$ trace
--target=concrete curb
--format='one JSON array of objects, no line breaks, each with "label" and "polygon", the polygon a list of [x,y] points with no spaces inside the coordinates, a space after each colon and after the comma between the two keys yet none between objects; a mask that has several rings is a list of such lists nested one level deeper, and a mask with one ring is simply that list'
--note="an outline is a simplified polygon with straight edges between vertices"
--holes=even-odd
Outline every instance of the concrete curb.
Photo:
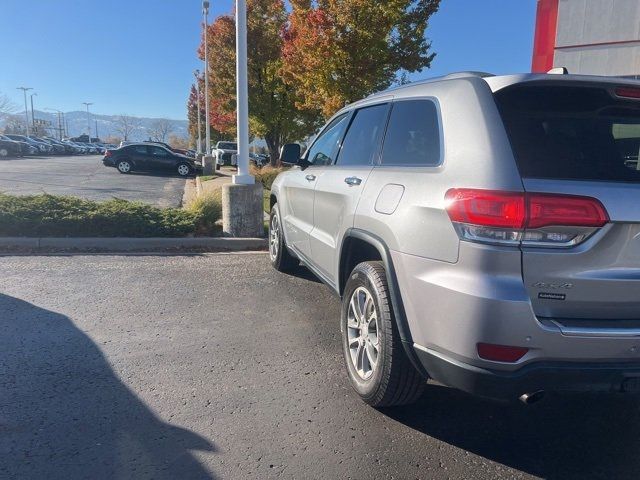
[{"label": "concrete curb", "polygon": [[201,196],[203,190],[202,183],[199,176],[196,176],[196,184],[197,196]]},{"label": "concrete curb", "polygon": [[45,252],[60,251],[116,253],[121,252],[150,252],[187,251],[206,252],[266,250],[268,240],[261,238],[192,237],[182,238],[114,238],[92,237],[58,238],[50,237],[40,238],[18,237],[0,237],[0,252]]}]

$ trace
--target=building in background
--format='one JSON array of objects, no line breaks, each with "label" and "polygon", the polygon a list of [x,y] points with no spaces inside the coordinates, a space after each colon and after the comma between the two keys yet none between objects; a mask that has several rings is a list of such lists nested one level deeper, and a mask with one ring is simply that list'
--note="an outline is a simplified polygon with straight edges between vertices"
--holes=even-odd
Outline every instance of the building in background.
[{"label": "building in background", "polygon": [[566,67],[570,73],[632,77],[640,78],[640,0],[538,0],[532,68],[532,72],[545,72],[556,67]]}]

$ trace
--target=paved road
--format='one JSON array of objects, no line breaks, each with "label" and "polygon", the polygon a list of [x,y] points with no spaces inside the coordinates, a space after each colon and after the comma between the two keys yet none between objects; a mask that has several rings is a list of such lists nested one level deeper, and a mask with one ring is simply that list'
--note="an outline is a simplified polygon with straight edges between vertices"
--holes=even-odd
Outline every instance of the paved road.
[{"label": "paved road", "polygon": [[324,286],[305,277],[285,276],[272,271],[264,254],[187,256],[86,256],[0,257],[0,478],[96,479],[311,478],[422,478],[481,479],[541,477],[555,479],[636,478],[640,469],[640,416],[634,399],[578,396],[548,400],[529,408],[500,406],[433,384],[418,405],[396,410],[376,411],[361,403],[348,385],[342,363],[337,325],[338,303]]},{"label": "paved road", "polygon": [[173,176],[144,173],[133,173],[129,175],[119,174],[116,169],[102,166],[102,156],[93,156],[47,157],[28,157],[16,159],[0,160],[0,192],[19,195],[36,194],[44,192],[52,194],[77,196],[93,200],[107,200],[115,197],[128,200],[137,200],[164,207],[173,206],[180,206],[186,180]]}]

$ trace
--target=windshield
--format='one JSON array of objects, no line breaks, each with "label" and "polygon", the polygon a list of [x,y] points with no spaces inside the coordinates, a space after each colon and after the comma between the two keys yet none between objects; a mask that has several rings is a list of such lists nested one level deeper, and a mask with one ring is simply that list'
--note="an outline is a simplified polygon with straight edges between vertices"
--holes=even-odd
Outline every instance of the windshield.
[{"label": "windshield", "polygon": [[640,182],[640,166],[638,159],[640,148],[640,102],[614,98],[604,87],[573,86],[537,86],[519,85],[497,93],[496,98],[522,176],[530,178]]},{"label": "windshield", "polygon": [[237,144],[235,143],[225,142],[221,142],[218,148],[225,150],[237,150]]}]

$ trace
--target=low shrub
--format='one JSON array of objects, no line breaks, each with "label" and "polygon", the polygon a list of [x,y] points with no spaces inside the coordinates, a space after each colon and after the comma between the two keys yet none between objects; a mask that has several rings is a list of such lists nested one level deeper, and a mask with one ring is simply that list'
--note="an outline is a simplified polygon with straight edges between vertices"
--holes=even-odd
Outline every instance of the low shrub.
[{"label": "low shrub", "polygon": [[196,216],[197,234],[202,235],[210,234],[217,229],[216,223],[222,218],[222,203],[220,190],[215,190],[214,192],[199,196],[192,201],[185,209]]},{"label": "low shrub", "polygon": [[73,197],[48,195],[16,196],[0,194],[0,236],[63,237],[174,237],[211,234],[216,221],[220,218],[221,209],[215,208],[213,200],[188,209],[168,208],[159,208],[139,202],[130,202],[118,199],[101,202],[96,202]]},{"label": "low shrub", "polygon": [[253,165],[251,167],[251,174],[257,179],[255,180],[262,183],[265,189],[270,190],[274,181],[278,174],[288,169],[284,167],[273,167],[269,165],[265,166],[259,169]]}]

